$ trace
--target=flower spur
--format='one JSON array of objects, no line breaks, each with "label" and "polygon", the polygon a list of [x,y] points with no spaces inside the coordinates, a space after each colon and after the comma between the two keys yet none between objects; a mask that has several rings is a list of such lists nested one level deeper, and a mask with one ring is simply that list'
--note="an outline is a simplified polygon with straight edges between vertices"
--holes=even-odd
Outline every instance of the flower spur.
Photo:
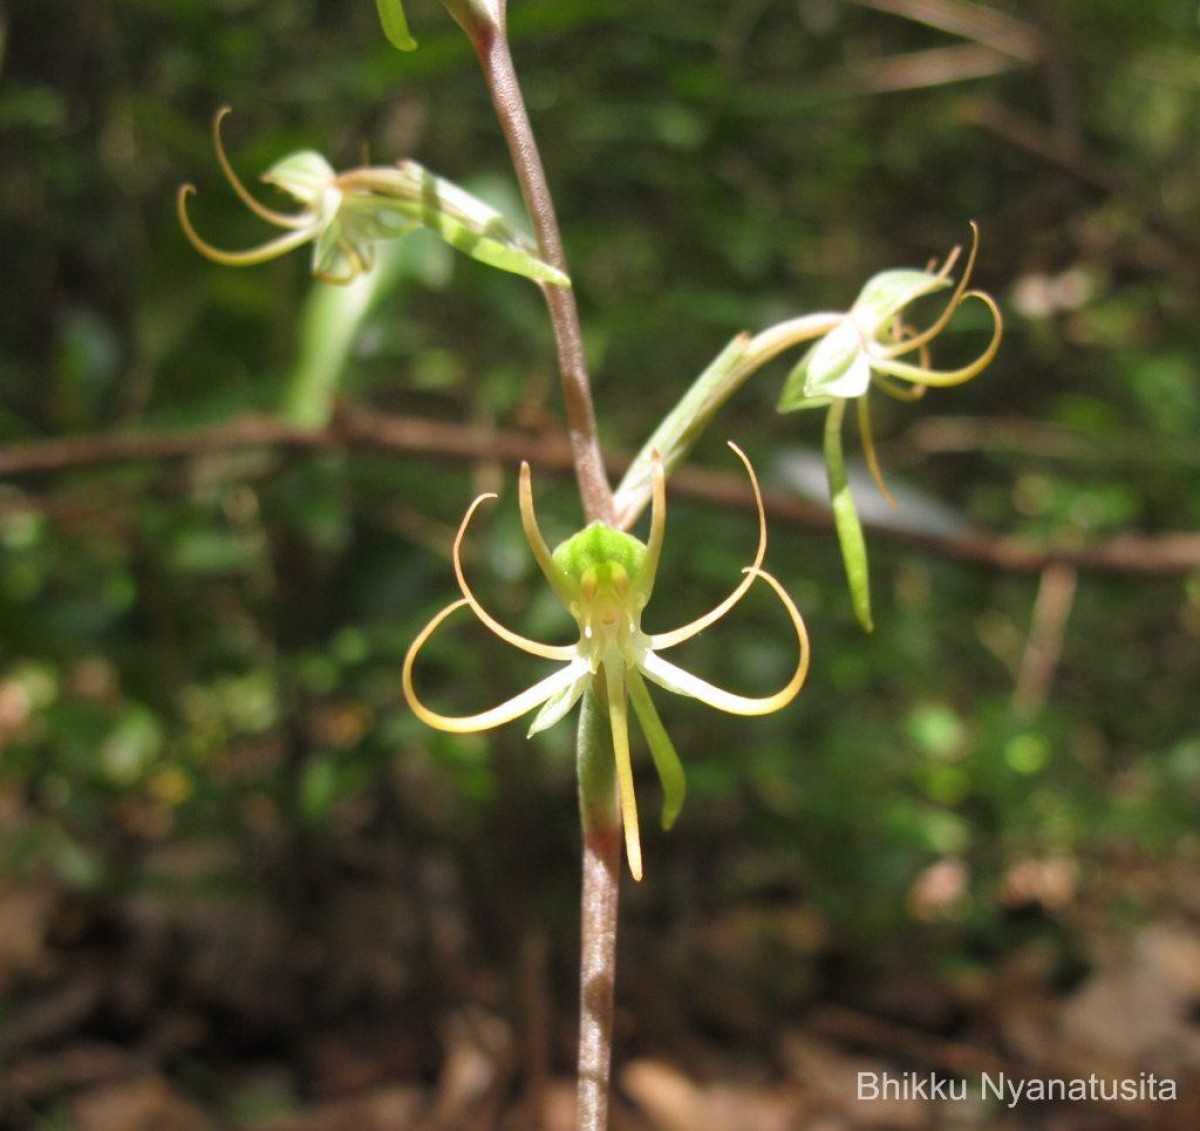
[{"label": "flower spur", "polygon": [[[665,474],[658,454],[653,459],[651,519],[648,542],[596,521],[551,552],[539,530],[534,510],[529,464],[522,463],[519,492],[521,523],[535,559],[554,591],[578,624],[580,635],[576,645],[546,645],[513,632],[491,616],[474,595],[462,567],[461,548],[470,521],[480,504],[496,495],[482,494],[469,506],[455,538],[451,557],[462,596],[435,615],[414,640],[403,663],[403,694],[416,715],[429,726],[452,733],[473,733],[501,725],[541,707],[528,732],[531,736],[564,718],[592,682],[607,706],[613,744],[619,804],[630,871],[640,881],[642,868],[637,808],[630,754],[628,702],[644,733],[664,791],[663,826],[669,829],[681,810],[685,791],[683,766],[653,704],[645,680],[734,715],[759,716],[781,709],[797,695],[806,677],[810,655],[807,632],[798,609],[777,578],[761,568],[768,540],[761,492],[749,460],[736,445],[730,444],[751,477],[760,533],[755,558],[734,590],[708,613],[670,632],[645,633],[640,618],[653,590],[663,542],[666,515]],[[466,606],[495,634],[527,654],[563,663],[561,668],[495,708],[467,716],[445,716],[423,705],[413,686],[413,671],[419,652],[447,618]],[[723,690],[663,659],[660,653],[696,636],[734,608],[758,578],[767,583],[784,605],[797,637],[799,656],[792,676],[780,690],[765,697],[748,697]]]}]

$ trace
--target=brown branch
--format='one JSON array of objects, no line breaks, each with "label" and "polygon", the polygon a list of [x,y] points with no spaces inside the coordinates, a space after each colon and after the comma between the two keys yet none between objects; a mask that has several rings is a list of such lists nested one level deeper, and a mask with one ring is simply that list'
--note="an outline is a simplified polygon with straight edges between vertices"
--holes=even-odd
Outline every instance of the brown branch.
[{"label": "brown branch", "polygon": [[[329,426],[316,432],[301,430],[270,416],[246,415],[223,424],[198,429],[137,432],[28,442],[0,448],[0,476],[11,480],[121,464],[195,458],[221,452],[258,448],[282,448],[301,452],[331,450],[373,451],[458,462],[486,458],[512,463],[529,458],[541,471],[564,475],[574,474],[573,452],[566,438],[381,413],[362,405],[343,401]],[[1154,577],[1183,575],[1200,568],[1200,534],[1181,532],[1156,535],[1122,534],[1084,545],[1036,545],[978,530],[944,534],[888,525],[871,527],[872,537],[934,555],[1014,572],[1040,572],[1057,561],[1087,572]],[[755,503],[748,485],[736,475],[683,466],[671,475],[671,496],[696,500],[729,509],[753,510]],[[776,523],[809,530],[832,530],[829,509],[790,493],[775,491],[765,493],[765,509]],[[620,475],[632,459],[623,454],[609,461],[609,474]]]}]

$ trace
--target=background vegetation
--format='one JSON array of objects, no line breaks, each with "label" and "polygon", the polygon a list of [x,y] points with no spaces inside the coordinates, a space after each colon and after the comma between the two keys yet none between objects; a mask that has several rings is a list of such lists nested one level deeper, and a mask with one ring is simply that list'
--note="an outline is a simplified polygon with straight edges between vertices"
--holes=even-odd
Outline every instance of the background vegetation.
[{"label": "background vegetation", "polygon": [[[525,552],[515,510],[515,452],[528,451],[548,532],[565,537],[579,521],[571,483],[552,477],[561,443],[550,337],[535,289],[412,236],[341,357],[304,254],[241,273],[202,261],[180,235],[175,186],[197,181],[196,225],[222,247],[257,243],[263,233],[219,179],[208,134],[213,111],[230,102],[229,151],[246,176],[307,145],[344,164],[409,156],[520,214],[506,156],[465,38],[432,0],[408,12],[421,50],[400,56],[383,41],[373,6],[324,0],[18,1],[3,15],[0,371],[0,1023],[8,1023],[5,1114],[12,1126],[101,1126],[70,1070],[33,1085],[17,1069],[58,1049],[132,1049],[231,1119],[401,1080],[427,1086],[470,1047],[493,1069],[469,1110],[482,1126],[568,1068],[574,1010],[578,838],[568,726],[526,743],[518,727],[464,740],[425,731],[399,700],[398,665],[415,630],[452,595],[447,546],[468,499],[485,488],[503,496],[473,535],[471,564],[493,606],[532,632],[566,631]],[[1103,1048],[1106,1064],[1194,1072],[1200,780],[1200,543],[1200,212],[1197,11],[1191,0],[699,2],[512,0],[513,46],[560,209],[609,450],[629,454],[730,336],[808,310],[845,308],[874,271],[942,257],[976,219],[984,235],[977,279],[1006,309],[1005,347],[984,377],[913,406],[875,401],[882,459],[903,503],[870,538],[878,627],[869,638],[854,623],[835,540],[803,495],[821,496],[818,418],[773,411],[786,365],[756,378],[725,411],[694,461],[736,483],[726,435],[747,448],[777,503],[767,562],[797,597],[814,635],[815,669],[796,706],[764,721],[732,720],[664,696],[662,714],[689,768],[690,801],[672,834],[647,834],[647,881],[626,893],[617,1057],[657,1057],[696,1076],[803,1077],[814,1032],[930,1065],[882,1024],[1035,1062],[1054,1042],[1021,1044],[1011,1011],[1032,1002],[1096,1061],[1068,1014],[1099,978],[1162,943],[1181,976],[1143,1011],[1172,1025],[1135,1047]],[[750,556],[751,515],[675,493],[653,623],[667,626],[710,606]],[[691,645],[695,667],[747,688],[783,672],[766,599]],[[490,703],[525,684],[507,649],[466,628],[431,655],[444,704]],[[971,357],[983,331],[966,309],[949,349]],[[90,443],[126,436],[131,459]],[[334,379],[344,407],[323,424]],[[308,440],[280,420],[317,422]]]}]

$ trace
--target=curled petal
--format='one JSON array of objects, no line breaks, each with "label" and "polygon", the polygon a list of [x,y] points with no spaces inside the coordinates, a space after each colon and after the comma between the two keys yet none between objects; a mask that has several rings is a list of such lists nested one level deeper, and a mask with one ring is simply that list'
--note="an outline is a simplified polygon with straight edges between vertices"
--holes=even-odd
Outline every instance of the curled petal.
[{"label": "curled petal", "polygon": [[746,697],[723,690],[681,669],[651,652],[647,652],[639,666],[644,675],[669,691],[698,699],[717,709],[740,716],[753,716],[769,714],[787,705],[798,693],[806,678],[810,657],[810,649],[807,631],[800,613],[782,585],[770,574],[755,567],[746,571],[752,580],[757,577],[768,583],[787,609],[799,642],[799,657],[796,669],[788,683],[775,694],[764,697]]},{"label": "curled petal", "polygon": [[465,600],[477,617],[496,635],[508,643],[532,655],[547,659],[562,661],[571,659],[576,653],[575,647],[570,645],[561,646],[547,645],[531,640],[508,629],[489,614],[478,601],[467,582],[461,559],[461,547],[471,518],[481,504],[497,497],[494,493],[484,493],[475,499],[465,513],[454,541],[452,555],[455,573]]},{"label": "curled petal", "polygon": [[301,228],[308,226],[311,222],[311,216],[302,215],[290,215],[273,210],[261,204],[247,189],[234,170],[224,147],[221,132],[222,121],[231,113],[231,108],[225,105],[216,114],[213,125],[215,148],[217,157],[226,178],[240,199],[254,214],[268,222],[280,227]]},{"label": "curled petal", "polygon": [[[883,350],[882,357],[893,358],[928,344],[942,332],[966,296],[966,291],[976,260],[979,244],[979,227],[972,221],[970,225],[972,232],[972,246],[960,280],[938,319],[927,328],[901,343]],[[943,278],[948,276],[959,254],[958,248],[955,248],[938,274]]]},{"label": "curled petal", "polygon": [[761,491],[754,471],[746,455],[736,444],[729,442],[729,446],[742,461],[749,475],[755,499],[759,523],[759,540],[753,564],[745,570],[746,576],[727,598],[707,613],[693,621],[672,631],[656,634],[650,637],[651,649],[664,650],[690,639],[728,613],[742,598],[753,583],[755,573],[763,563],[767,542],[767,528]]},{"label": "curled petal", "polygon": [[181,225],[190,243],[205,257],[227,266],[246,266],[258,264],[281,255],[314,239],[319,233],[319,227],[310,223],[308,227],[298,229],[251,249],[238,252],[229,252],[213,247],[200,237],[193,226],[187,213],[187,199],[195,190],[194,186],[187,184],[180,187],[177,198],[177,209]]},{"label": "curled petal", "polygon": [[624,831],[627,858],[631,874],[635,881],[640,881],[643,875],[638,816],[631,762],[628,729],[628,717],[624,679],[624,666],[618,659],[604,664],[609,713],[613,742],[621,817]]},{"label": "curled petal", "polygon": [[533,503],[530,468],[527,461],[523,461],[520,469],[519,492],[519,506],[523,530],[536,562],[562,602],[569,608],[575,599],[562,570],[554,563],[552,554],[540,532],[537,521]]},{"label": "curled petal", "polygon": [[413,641],[405,658],[402,675],[402,687],[407,702],[418,718],[431,727],[450,733],[462,734],[479,732],[510,722],[543,703],[589,671],[586,661],[577,658],[524,691],[492,709],[469,716],[444,716],[428,708],[418,699],[413,684],[412,675],[417,655],[439,626],[457,610],[469,606],[470,602],[464,598],[451,604],[434,616]]},{"label": "curled petal", "polygon": [[993,317],[994,327],[992,338],[985,350],[971,364],[955,370],[935,370],[877,356],[876,351],[871,352],[871,367],[877,372],[925,386],[946,387],[964,383],[978,374],[993,360],[1001,343],[1003,331],[1002,317],[997,305],[990,295],[980,291],[970,291],[965,294],[962,301],[972,298],[982,301],[989,309]]}]

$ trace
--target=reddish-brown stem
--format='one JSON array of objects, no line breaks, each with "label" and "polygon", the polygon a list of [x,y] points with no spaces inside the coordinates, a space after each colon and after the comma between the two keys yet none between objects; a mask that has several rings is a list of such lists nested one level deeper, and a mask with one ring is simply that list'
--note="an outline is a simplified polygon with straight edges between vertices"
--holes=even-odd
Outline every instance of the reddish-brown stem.
[{"label": "reddish-brown stem", "polygon": [[[553,203],[514,67],[505,32],[501,29],[480,34],[475,43],[492,100],[508,146],[542,258],[565,273],[569,273]],[[574,464],[586,519],[615,523],[613,497],[601,454],[577,308],[572,288],[542,285],[553,328]]]},{"label": "reddish-brown stem", "polygon": [[616,796],[612,735],[604,696],[603,681],[599,679],[585,694],[581,706],[577,743],[580,806],[584,845],[581,917],[581,1008],[578,1065],[577,1131],[605,1131],[607,1124],[612,1041],[621,850],[621,831]]},{"label": "reddish-brown stem", "polygon": [[619,892],[621,838],[619,828],[614,826],[585,833],[581,914],[580,1019],[578,1073],[578,1131],[603,1131],[607,1126],[608,1098],[611,1061]]}]

